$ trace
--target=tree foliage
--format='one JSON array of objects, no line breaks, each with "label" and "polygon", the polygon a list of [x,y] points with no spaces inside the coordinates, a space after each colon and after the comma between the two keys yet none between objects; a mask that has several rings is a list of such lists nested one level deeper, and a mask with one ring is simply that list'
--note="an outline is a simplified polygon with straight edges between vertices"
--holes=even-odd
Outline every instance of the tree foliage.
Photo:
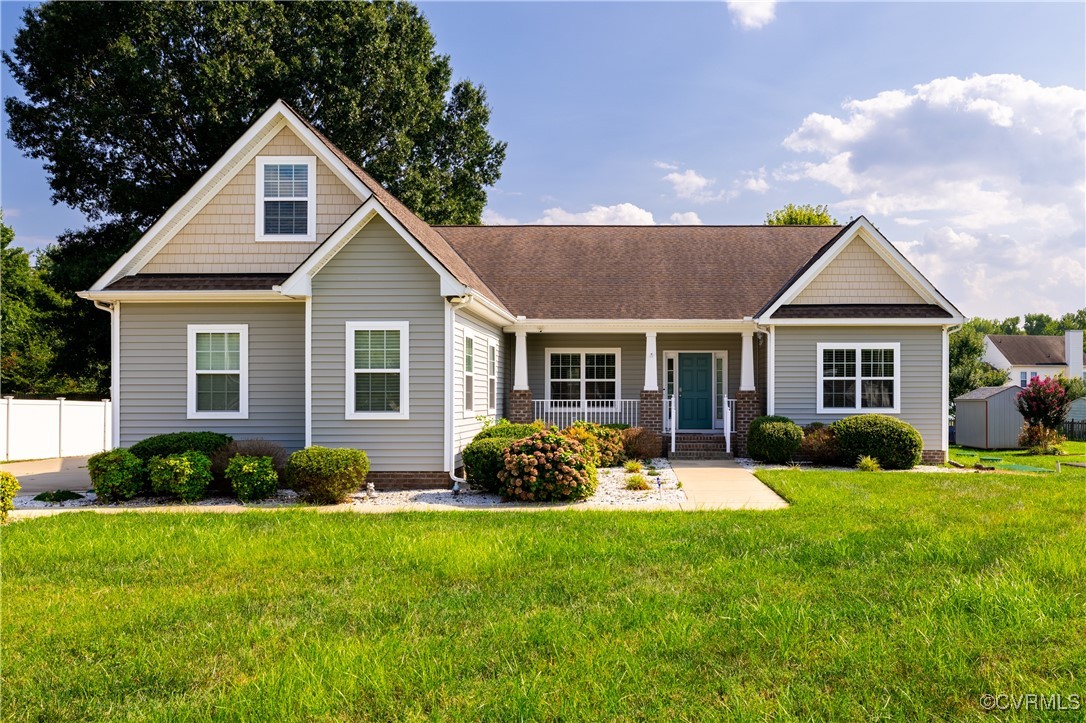
[{"label": "tree foliage", "polygon": [[983,361],[985,334],[998,332],[979,331],[978,327],[984,328],[983,320],[973,319],[964,324],[962,329],[950,335],[949,344],[949,402],[953,410],[953,400],[962,395],[981,387],[990,386],[1001,386],[1009,380],[1008,371],[995,368]]},{"label": "tree foliage", "polygon": [[485,188],[498,180],[506,148],[487,132],[490,115],[483,87],[464,80],[453,85],[450,57],[437,53],[429,25],[416,6],[404,3],[310,2],[257,2],[233,3],[203,1],[179,3],[47,3],[27,9],[5,63],[27,98],[6,97],[10,139],[28,155],[44,160],[54,200],[72,206],[95,220],[117,220],[128,229],[145,229],[190,187],[275,99],[285,99],[424,219],[432,223],[478,223],[486,200]]},{"label": "tree foliage", "polygon": [[767,213],[765,224],[778,226],[791,225],[813,225],[818,226],[837,225],[837,220],[831,216],[827,205],[796,205],[789,203],[785,207]]}]

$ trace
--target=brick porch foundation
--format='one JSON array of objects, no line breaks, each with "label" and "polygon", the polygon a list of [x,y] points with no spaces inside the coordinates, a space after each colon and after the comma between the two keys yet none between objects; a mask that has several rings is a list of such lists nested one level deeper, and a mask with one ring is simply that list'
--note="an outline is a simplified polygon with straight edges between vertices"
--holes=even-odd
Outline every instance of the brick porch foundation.
[{"label": "brick porch foundation", "polygon": [[923,450],[921,456],[921,464],[927,464],[936,465],[945,463],[947,459],[947,455],[946,451],[940,450]]},{"label": "brick porch foundation", "polygon": [[665,456],[665,441],[663,435],[663,392],[659,390],[655,391],[641,390],[640,395],[639,418],[639,427],[661,434],[659,449],[656,456]]},{"label": "brick porch foundation", "polygon": [[747,436],[750,423],[756,418],[765,414],[765,407],[762,395],[756,391],[739,391],[736,395],[735,412],[736,420],[736,431],[733,438],[732,451],[736,457],[747,457]]},{"label": "brick porch foundation", "polygon": [[508,395],[508,420],[514,423],[530,423],[534,421],[533,416],[533,398],[530,390],[511,390]]}]

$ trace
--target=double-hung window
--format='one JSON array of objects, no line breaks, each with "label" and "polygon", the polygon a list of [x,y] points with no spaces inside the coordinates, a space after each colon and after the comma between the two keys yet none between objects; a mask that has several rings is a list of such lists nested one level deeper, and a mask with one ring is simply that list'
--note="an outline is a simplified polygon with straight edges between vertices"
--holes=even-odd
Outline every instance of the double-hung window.
[{"label": "double-hung window", "polygon": [[215,325],[188,325],[187,397],[188,419],[248,419],[248,325]]},{"label": "double-hung window", "polygon": [[553,407],[577,408],[584,406],[591,408],[610,408],[617,404],[619,397],[619,349],[591,350],[558,350],[547,350],[547,399]]},{"label": "double-hung window", "polygon": [[1029,379],[1027,371],[1021,371],[1020,374],[1019,386],[1023,388],[1027,387]]},{"label": "double-hung window", "polygon": [[465,413],[470,413],[474,412],[474,398],[475,394],[474,381],[475,377],[474,370],[474,338],[465,334],[464,343],[464,407]]},{"label": "double-hung window", "polygon": [[883,412],[896,413],[900,411],[900,343],[874,344],[854,344],[820,343],[817,347],[817,372],[818,376],[817,413],[856,412]]},{"label": "double-hung window", "polygon": [[407,322],[346,322],[346,419],[407,419],[409,410],[408,379],[408,347],[409,326]]},{"label": "double-hung window", "polygon": [[312,242],[316,240],[316,169],[314,157],[257,157],[257,211],[256,215],[257,241],[281,241]]},{"label": "double-hung window", "polygon": [[497,347],[494,341],[490,339],[487,346],[488,353],[487,362],[487,377],[488,413],[495,413],[497,404]]}]

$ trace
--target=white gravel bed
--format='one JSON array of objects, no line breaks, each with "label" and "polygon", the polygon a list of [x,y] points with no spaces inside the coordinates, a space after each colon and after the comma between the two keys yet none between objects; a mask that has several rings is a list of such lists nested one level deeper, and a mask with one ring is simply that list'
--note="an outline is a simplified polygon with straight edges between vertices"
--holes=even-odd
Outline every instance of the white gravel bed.
[{"label": "white gravel bed", "polygon": [[148,507],[190,505],[194,507],[231,506],[243,504],[249,507],[275,507],[297,504],[298,496],[294,491],[287,489],[280,489],[269,499],[241,504],[236,498],[226,497],[209,497],[193,503],[184,503],[176,499],[149,497],[139,497],[120,503],[109,503],[99,502],[94,492],[83,490],[74,491],[84,496],[80,499],[70,500],[62,502],[50,502],[35,500],[35,495],[19,495],[14,498],[14,509],[54,509],[99,507],[122,508],[144,508]]}]

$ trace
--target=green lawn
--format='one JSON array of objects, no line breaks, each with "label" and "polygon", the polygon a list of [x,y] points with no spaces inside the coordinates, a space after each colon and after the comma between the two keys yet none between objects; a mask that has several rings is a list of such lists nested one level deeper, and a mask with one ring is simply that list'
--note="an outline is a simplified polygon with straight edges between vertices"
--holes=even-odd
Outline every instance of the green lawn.
[{"label": "green lawn", "polygon": [[[2,716],[10,720],[45,720],[660,719],[982,719],[981,694],[1086,695],[1086,469],[1058,475],[863,473],[788,470],[762,473],[794,506],[779,512],[660,513],[555,511],[531,513],[326,514],[298,511],[209,514],[69,514],[10,525],[2,530]],[[1033,715],[1081,718],[1082,711]]]},{"label": "green lawn", "polygon": [[989,466],[996,466],[1012,464],[1043,468],[1054,470],[1057,462],[1064,463],[1086,463],[1086,442],[1076,441],[1070,441],[1062,445],[1068,454],[1059,456],[1049,455],[1032,455],[1026,450],[1021,449],[1013,450],[981,450],[951,445],[949,452],[949,458],[970,467],[978,462],[980,457],[995,457],[1002,458],[1002,462],[993,464],[983,463]]}]

